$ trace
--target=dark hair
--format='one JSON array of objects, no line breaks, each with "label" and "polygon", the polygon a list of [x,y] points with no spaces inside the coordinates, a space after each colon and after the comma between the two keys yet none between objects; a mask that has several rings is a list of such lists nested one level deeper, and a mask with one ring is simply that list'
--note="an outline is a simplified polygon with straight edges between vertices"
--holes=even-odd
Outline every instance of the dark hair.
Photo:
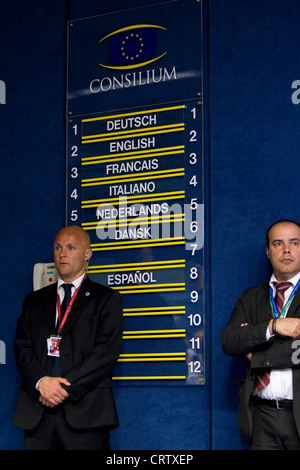
[{"label": "dark hair", "polygon": [[282,223],[291,223],[297,225],[300,229],[300,224],[293,220],[287,219],[282,219],[275,222],[267,229],[265,237],[266,239],[266,245],[268,248],[270,242],[269,237],[270,230],[277,224]]}]

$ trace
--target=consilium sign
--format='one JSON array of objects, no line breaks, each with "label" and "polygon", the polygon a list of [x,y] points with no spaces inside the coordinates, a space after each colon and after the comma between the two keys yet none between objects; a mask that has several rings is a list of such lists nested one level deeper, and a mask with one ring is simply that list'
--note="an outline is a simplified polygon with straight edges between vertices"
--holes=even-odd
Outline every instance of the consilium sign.
[{"label": "consilium sign", "polygon": [[95,280],[121,292],[124,300],[124,322],[123,347],[113,379],[117,385],[147,384],[156,385],[205,385],[204,284],[204,184],[203,170],[204,160],[202,13],[202,3],[178,0],[72,22],[69,26],[69,77],[68,88],[67,223],[81,225],[90,234],[93,254],[87,273]]},{"label": "consilium sign", "polygon": [[90,89],[91,93],[96,93],[125,88],[141,86],[163,82],[177,79],[176,70],[175,65],[170,72],[166,68],[157,70],[155,69],[137,72],[122,74],[116,78],[116,76],[110,77],[105,77],[101,79],[94,79],[90,84]]},{"label": "consilium sign", "polygon": [[[108,48],[110,52],[107,64],[99,63],[101,67],[112,70],[122,72],[116,75],[93,79],[90,84],[90,92],[96,93],[125,88],[141,86],[163,82],[177,79],[175,65],[169,71],[166,67],[152,68],[147,68],[161,59],[167,52],[160,53],[156,58],[157,50],[156,36],[157,30],[166,30],[166,28],[157,25],[141,24],[136,24],[117,30],[100,40],[99,43],[109,42]],[[138,68],[142,68],[142,70],[134,71]]]},{"label": "consilium sign", "polygon": [[[69,26],[69,72],[68,97],[69,113],[73,115],[97,112],[101,109],[115,109],[143,104],[149,104],[197,98],[202,91],[202,74],[203,58],[201,52],[202,43],[201,2],[191,2],[178,0],[143,8],[139,8],[72,22]],[[120,93],[123,89],[127,93]],[[120,27],[116,28],[117,23]]]}]

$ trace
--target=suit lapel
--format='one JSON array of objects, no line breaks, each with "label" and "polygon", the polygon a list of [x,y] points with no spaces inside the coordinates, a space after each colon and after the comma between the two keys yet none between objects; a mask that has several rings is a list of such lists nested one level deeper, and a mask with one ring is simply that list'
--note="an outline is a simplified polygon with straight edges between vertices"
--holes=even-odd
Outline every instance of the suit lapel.
[{"label": "suit lapel", "polygon": [[87,277],[83,282],[79,290],[70,312],[64,325],[62,331],[62,336],[64,336],[72,325],[80,313],[83,307],[85,307],[90,298],[92,298],[93,294],[94,286],[92,281]]},{"label": "suit lapel", "polygon": [[287,313],[287,317],[289,317],[300,316],[300,312],[296,312],[300,305],[300,287],[299,287],[289,308]]},{"label": "suit lapel", "polygon": [[270,318],[271,310],[270,311],[269,292],[269,283],[267,282],[261,285],[262,289],[258,295],[262,297],[257,299],[257,304],[258,306],[259,304],[261,309],[259,313],[259,318],[262,319],[266,319]]},{"label": "suit lapel", "polygon": [[57,283],[50,285],[48,289],[45,290],[44,303],[44,310],[49,334],[53,334],[55,331],[56,308],[57,288]]}]

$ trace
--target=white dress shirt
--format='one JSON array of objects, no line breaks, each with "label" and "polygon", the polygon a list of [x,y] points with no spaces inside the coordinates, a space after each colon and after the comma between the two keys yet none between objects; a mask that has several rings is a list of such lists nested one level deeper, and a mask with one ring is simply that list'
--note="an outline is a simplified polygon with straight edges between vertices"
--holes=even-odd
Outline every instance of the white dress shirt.
[{"label": "white dress shirt", "polygon": [[[60,303],[62,304],[65,295],[65,291],[63,287],[62,286],[65,282],[59,277],[58,276],[57,287],[57,291],[59,295],[60,299]],[[78,278],[73,281],[72,282],[73,286],[71,290],[71,297],[72,297],[75,291],[80,285],[85,275],[85,273]],[[57,310],[57,306],[56,308],[56,324],[57,322],[58,314]]]},{"label": "white dress shirt", "polygon": [[[59,277],[58,276],[57,287],[57,291],[59,295],[60,299],[61,304],[62,303],[65,295],[65,291],[63,287],[62,286],[65,282]],[[73,286],[71,290],[71,295],[72,297],[75,291],[80,285],[85,275],[85,273],[79,277],[72,282]],[[43,377],[37,382],[36,387],[36,389],[39,390],[39,384]],[[57,305],[56,307],[56,322],[57,324],[58,316]]]},{"label": "white dress shirt", "polygon": [[[59,294],[61,302],[62,303],[64,298],[65,292],[64,288],[62,286],[65,282],[59,277],[58,276],[57,286],[57,290]],[[85,273],[78,277],[80,278],[75,279],[72,283],[74,287],[72,287],[71,294],[72,295],[73,295],[75,291],[80,285],[85,275]]]}]

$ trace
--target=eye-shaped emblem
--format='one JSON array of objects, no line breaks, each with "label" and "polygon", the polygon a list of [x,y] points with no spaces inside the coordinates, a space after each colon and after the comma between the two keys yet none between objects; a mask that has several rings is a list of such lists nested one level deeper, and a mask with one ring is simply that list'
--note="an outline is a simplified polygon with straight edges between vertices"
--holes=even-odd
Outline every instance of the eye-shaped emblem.
[{"label": "eye-shaped emblem", "polygon": [[155,57],[156,49],[156,30],[166,30],[166,28],[160,26],[143,24],[139,24],[119,29],[111,33],[100,40],[99,43],[109,40],[109,60],[110,64],[99,63],[102,67],[119,70],[135,68],[144,66],[156,61],[165,55],[168,52],[164,52]]}]

